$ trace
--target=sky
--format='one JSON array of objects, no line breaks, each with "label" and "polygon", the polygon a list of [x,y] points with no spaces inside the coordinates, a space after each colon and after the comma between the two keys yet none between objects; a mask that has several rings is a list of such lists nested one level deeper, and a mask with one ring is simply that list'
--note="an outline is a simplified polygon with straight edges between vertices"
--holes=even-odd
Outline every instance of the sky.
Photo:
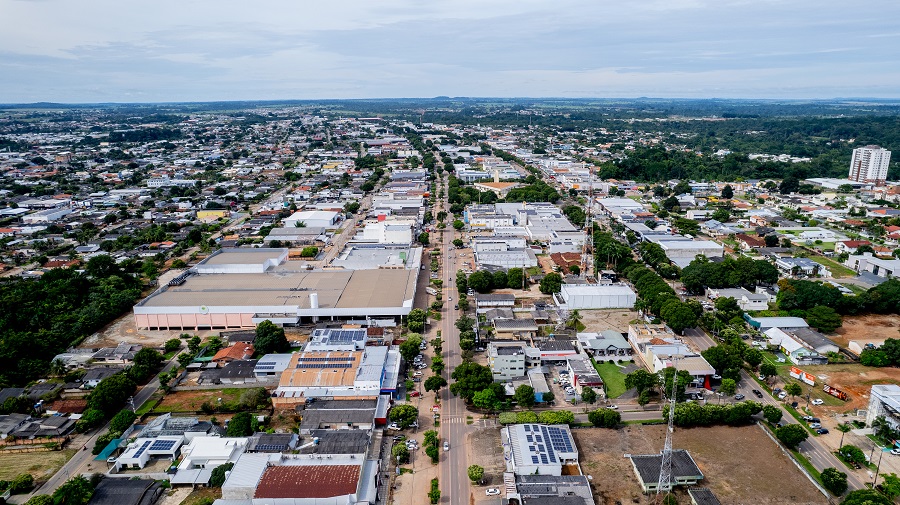
[{"label": "sky", "polygon": [[489,97],[833,98],[838,97],[900,98],[900,3],[895,0],[842,1],[824,0],[324,0],[148,0],[0,0],[0,103],[59,102],[67,103],[374,98],[452,96]]}]

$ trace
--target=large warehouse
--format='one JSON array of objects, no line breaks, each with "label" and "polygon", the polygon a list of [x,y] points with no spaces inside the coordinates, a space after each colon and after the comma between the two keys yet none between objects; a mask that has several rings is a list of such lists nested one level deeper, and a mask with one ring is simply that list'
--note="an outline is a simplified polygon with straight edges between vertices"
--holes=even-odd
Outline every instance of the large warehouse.
[{"label": "large warehouse", "polygon": [[421,257],[409,258],[404,268],[378,268],[363,270],[329,269],[309,270],[305,262],[286,261],[288,250],[271,248],[243,249],[221,249],[193,268],[161,287],[134,307],[136,326],[141,329],[175,329],[182,330],[249,328],[267,319],[279,325],[293,325],[317,321],[321,319],[365,319],[369,317],[401,317],[409,314],[412,309]]},{"label": "large warehouse", "polygon": [[628,286],[621,284],[610,285],[576,284],[562,284],[560,293],[554,295],[557,304],[569,310],[582,309],[633,308],[636,301],[636,294]]}]

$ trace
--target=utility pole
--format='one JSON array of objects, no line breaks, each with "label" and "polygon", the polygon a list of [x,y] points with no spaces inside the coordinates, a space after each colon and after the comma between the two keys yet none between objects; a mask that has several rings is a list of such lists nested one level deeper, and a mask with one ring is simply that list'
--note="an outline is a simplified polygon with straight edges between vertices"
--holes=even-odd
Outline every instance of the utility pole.
[{"label": "utility pole", "polygon": [[678,373],[677,368],[678,355],[671,356],[672,362],[672,367],[675,371],[673,378],[671,393],[669,400],[669,416],[664,447],[662,453],[660,470],[657,488],[656,503],[660,505],[664,496],[663,491],[667,494],[673,489],[672,464],[672,438],[674,430],[674,414],[677,392]]}]

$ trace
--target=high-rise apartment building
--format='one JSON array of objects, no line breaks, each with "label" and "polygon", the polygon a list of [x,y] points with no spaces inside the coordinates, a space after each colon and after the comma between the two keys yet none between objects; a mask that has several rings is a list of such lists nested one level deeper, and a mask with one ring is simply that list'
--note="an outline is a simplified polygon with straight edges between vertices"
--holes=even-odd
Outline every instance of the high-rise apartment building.
[{"label": "high-rise apartment building", "polygon": [[872,145],[854,149],[853,152],[848,178],[853,181],[881,186],[885,185],[891,152],[878,146]]}]

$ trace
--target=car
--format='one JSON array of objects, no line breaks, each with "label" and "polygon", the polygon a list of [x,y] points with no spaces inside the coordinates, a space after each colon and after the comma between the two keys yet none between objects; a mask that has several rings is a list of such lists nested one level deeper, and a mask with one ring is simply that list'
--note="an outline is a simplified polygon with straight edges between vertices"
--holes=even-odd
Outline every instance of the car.
[{"label": "car", "polygon": [[618,405],[612,404],[606,406],[607,409],[612,409],[614,410],[619,408]]},{"label": "car", "polygon": [[410,397],[417,397],[421,396],[421,393],[417,391],[414,391],[410,393]]},{"label": "car", "polygon": [[457,304],[454,305],[454,310],[459,310],[459,305]]},{"label": "car", "polygon": [[817,429],[821,428],[821,424],[816,422],[811,422],[809,425],[809,427],[813,429]]},{"label": "car", "polygon": [[420,377],[424,374],[420,371],[416,371],[413,375],[415,376],[413,377]]},{"label": "car", "polygon": [[758,398],[763,398],[763,396],[762,392],[756,389],[753,389],[752,391],[754,395]]},{"label": "car", "polygon": [[893,455],[900,455],[900,449],[893,449],[889,452]]},{"label": "car", "polygon": [[822,434],[828,434],[829,432],[829,430],[825,428],[820,428],[816,430],[817,433],[821,435]]},{"label": "car", "polygon": [[734,396],[735,400],[742,400],[746,397],[742,394],[737,394]]},{"label": "car", "polygon": [[409,427],[418,428],[419,426],[419,425],[417,421],[415,421],[409,425],[411,426]]},{"label": "car", "polygon": [[402,435],[398,435],[391,438],[395,441],[400,441],[406,438]]},{"label": "car", "polygon": [[821,399],[815,399],[811,401],[813,405],[821,405],[825,402]]},{"label": "car", "polygon": [[401,429],[399,425],[396,423],[391,423],[388,427],[389,430],[399,430]]},{"label": "car", "polygon": [[787,397],[787,393],[782,391],[782,392],[778,394],[778,398],[783,400],[784,399]]},{"label": "car", "polygon": [[416,377],[412,379],[414,383],[415,382],[417,383],[421,382],[422,379],[420,377]]},{"label": "car", "polygon": [[816,423],[820,423],[821,421],[820,419],[816,417],[812,417],[810,420],[811,422]]},{"label": "car", "polygon": [[782,392],[782,389],[780,388],[774,388],[773,391],[774,394],[778,394]]},{"label": "car", "polygon": [[488,488],[486,491],[486,496],[499,496],[501,493],[499,489],[497,488]]},{"label": "car", "polygon": [[785,358],[779,357],[775,360],[779,363],[784,363],[786,362]]},{"label": "car", "polygon": [[448,296],[448,301],[452,301],[452,297],[450,296]]},{"label": "car", "polygon": [[814,416],[806,415],[801,418],[805,421],[811,422]]},{"label": "car", "polygon": [[761,375],[758,375],[758,379],[761,381],[765,380],[765,376]]},{"label": "car", "polygon": [[450,450],[450,446],[448,441],[444,441],[443,444],[443,449],[444,451],[448,451]]},{"label": "car", "polygon": [[722,379],[722,376],[718,374],[714,374],[712,377],[713,379],[718,380]]}]

